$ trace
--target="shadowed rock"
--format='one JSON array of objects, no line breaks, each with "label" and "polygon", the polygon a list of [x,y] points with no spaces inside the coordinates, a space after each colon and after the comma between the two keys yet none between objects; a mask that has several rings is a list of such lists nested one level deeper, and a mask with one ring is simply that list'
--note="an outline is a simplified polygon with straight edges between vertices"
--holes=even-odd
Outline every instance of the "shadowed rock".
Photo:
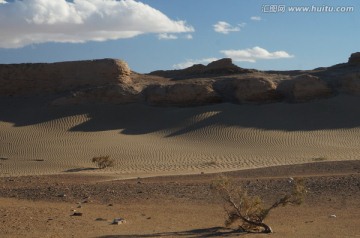
[{"label": "shadowed rock", "polygon": [[63,97],[53,101],[53,105],[77,104],[90,103],[109,103],[118,104],[140,102],[141,100],[141,90],[138,89],[130,85],[122,84],[115,85],[110,85],[87,89],[76,92],[69,96]]},{"label": "shadowed rock", "polygon": [[231,58],[225,58],[210,63],[206,66],[199,64],[194,65],[188,68],[183,69],[179,70],[165,70],[167,71],[162,70],[151,72],[150,75],[154,75],[174,79],[183,79],[196,78],[212,76],[217,75],[223,75],[240,74],[254,72],[254,70],[244,69],[237,66],[233,64]]},{"label": "shadowed rock", "polygon": [[360,72],[356,72],[358,73],[351,73],[344,76],[341,81],[341,91],[346,93],[355,94],[360,94]]},{"label": "shadowed rock", "polygon": [[351,55],[348,61],[348,64],[355,65],[360,65],[360,52],[358,52],[351,54]]},{"label": "shadowed rock", "polygon": [[249,78],[241,80],[234,80],[235,96],[238,102],[264,102],[278,100],[280,95],[277,95],[275,91],[276,87],[275,83],[265,78]]},{"label": "shadowed rock", "polygon": [[80,61],[55,63],[17,64],[0,65],[0,95],[24,95],[43,94],[45,93],[50,94],[93,87],[101,86],[109,84],[118,84],[132,82],[129,76],[131,72],[128,66],[124,61],[112,59],[101,59],[103,60]]},{"label": "shadowed rock", "polygon": [[99,103],[123,104],[128,103],[147,103],[152,105],[171,106],[190,106],[210,104],[222,102],[245,103],[265,103],[284,100],[291,102],[304,102],[343,93],[360,94],[360,51],[351,55],[348,62],[328,67],[321,67],[313,70],[291,71],[260,71],[244,69],[237,66],[228,58],[218,60],[205,65],[198,64],[182,70],[156,71],[146,75],[132,72],[124,61],[112,59],[67,62],[44,64],[16,64],[0,65],[0,96],[38,96],[49,95],[53,98],[52,105]]},{"label": "shadowed rock", "polygon": [[188,106],[208,104],[219,102],[221,101],[219,95],[212,89],[211,85],[203,84],[199,84],[193,83],[191,84],[181,84],[159,85],[153,85],[149,87],[145,90],[145,94],[146,102],[152,105],[173,105]]},{"label": "shadowed rock", "polygon": [[289,101],[300,102],[308,101],[310,100],[323,98],[331,96],[332,91],[325,81],[322,80],[315,76],[305,74],[294,77],[292,80],[285,80],[281,82],[278,86],[277,91],[285,96]]}]

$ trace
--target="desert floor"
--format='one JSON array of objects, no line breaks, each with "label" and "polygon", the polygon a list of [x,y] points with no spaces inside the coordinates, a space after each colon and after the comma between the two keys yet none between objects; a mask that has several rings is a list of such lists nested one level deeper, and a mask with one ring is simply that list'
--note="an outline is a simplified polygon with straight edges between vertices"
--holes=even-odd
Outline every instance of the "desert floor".
[{"label": "desert floor", "polygon": [[[227,175],[246,187],[250,192],[262,196],[268,202],[273,200],[289,187],[289,177],[303,177],[309,192],[303,205],[283,207],[274,210],[265,221],[274,229],[274,234],[251,234],[236,232],[236,230],[224,228],[224,216],[223,203],[210,187],[211,182],[217,178],[217,174],[159,177],[130,180],[111,180],[107,177],[75,175],[62,175],[0,178],[0,229],[1,237],[238,237],[359,237],[360,231],[359,221],[360,217],[360,161],[349,161],[347,162],[318,162],[318,163],[247,170],[227,173]],[[112,220],[119,217],[125,218],[128,223],[120,225],[111,225]],[[74,209],[84,214],[81,216],[71,216]]]},{"label": "desert floor", "polygon": [[[205,237],[218,236],[263,237],[268,235],[246,234],[223,228],[225,214],[221,201],[209,188],[218,173],[226,173],[248,188],[250,192],[261,196],[270,202],[289,188],[289,177],[304,177],[309,193],[303,206],[280,208],[274,211],[267,220],[274,230],[272,237],[360,237],[360,116],[359,97],[342,95],[333,98],[298,104],[280,103],[257,105],[244,105],[222,104],[187,108],[165,107],[152,107],[140,104],[122,105],[79,105],[57,106],[51,105],[49,98],[0,98],[0,237]],[[91,163],[91,157],[108,154],[115,162],[115,166],[101,170]],[[124,217],[128,223],[121,225],[109,225],[117,217]],[[74,209],[82,212],[83,216],[71,216]]]}]

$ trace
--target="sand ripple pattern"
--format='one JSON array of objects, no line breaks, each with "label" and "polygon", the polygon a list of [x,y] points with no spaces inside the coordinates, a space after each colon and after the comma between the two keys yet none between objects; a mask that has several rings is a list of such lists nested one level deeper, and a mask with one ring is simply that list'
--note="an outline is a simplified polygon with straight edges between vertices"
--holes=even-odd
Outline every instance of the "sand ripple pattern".
[{"label": "sand ripple pattern", "polygon": [[[269,166],[312,162],[320,158],[328,160],[356,160],[360,158],[360,125],[350,124],[346,127],[337,128],[327,125],[322,128],[314,128],[301,117],[291,124],[286,120],[284,127],[272,116],[264,117],[272,110],[276,113],[283,112],[278,116],[290,120],[294,113],[286,104],[242,106],[227,104],[193,108],[154,108],[138,105],[115,106],[115,108],[99,109],[102,115],[100,119],[96,118],[97,113],[92,112],[63,116],[26,125],[17,125],[9,120],[0,121],[0,164],[0,176],[37,175],[43,174],[64,173],[71,171],[79,171],[83,173],[108,173],[123,178],[162,175],[225,171]],[[87,170],[95,167],[91,162],[91,158],[100,155],[110,155],[116,162],[115,167],[104,170]],[[334,101],[306,104],[314,110],[327,103],[334,106]],[[360,111],[352,110],[352,115],[359,117]],[[360,99],[356,98],[340,99],[346,102]],[[305,105],[290,105],[300,110]],[[335,101],[343,111],[342,102]],[[309,128],[304,128],[302,123],[309,124]],[[110,110],[107,115],[103,110]],[[299,124],[298,128],[290,127]]]}]

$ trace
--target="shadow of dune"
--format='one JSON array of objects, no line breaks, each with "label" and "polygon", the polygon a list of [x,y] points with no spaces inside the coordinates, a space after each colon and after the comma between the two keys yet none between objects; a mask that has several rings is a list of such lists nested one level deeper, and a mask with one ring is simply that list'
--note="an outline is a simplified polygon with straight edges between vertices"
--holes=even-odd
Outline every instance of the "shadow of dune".
[{"label": "shadow of dune", "polygon": [[46,99],[38,99],[0,98],[0,121],[13,123],[15,127],[19,127],[44,123],[79,115],[86,115],[87,120],[80,123],[69,124],[67,130],[74,132],[91,132],[113,130],[119,130],[119,133],[130,135],[138,135],[164,131],[168,137],[183,135],[198,130],[209,127],[237,127],[254,128],[266,130],[297,131],[304,131],[354,128],[360,126],[360,107],[356,106],[360,104],[360,97],[356,96],[342,95],[337,97],[305,103],[292,104],[288,103],[276,103],[256,105],[239,105],[227,103],[193,107],[153,107],[141,104],[113,105],[108,104],[51,106]]},{"label": "shadow of dune", "polygon": [[234,236],[234,235],[238,236],[247,234],[249,234],[244,232],[236,230],[220,227],[211,227],[213,228],[197,229],[185,231],[173,232],[156,233],[152,234],[145,234],[123,235],[114,235],[102,236],[98,238],[130,238],[137,237],[141,238],[150,237],[195,237],[199,238],[206,237],[223,237]]},{"label": "shadow of dune", "polygon": [[100,168],[73,168],[75,169],[70,169],[63,171],[66,172],[72,173],[74,172],[89,171],[97,170]]}]

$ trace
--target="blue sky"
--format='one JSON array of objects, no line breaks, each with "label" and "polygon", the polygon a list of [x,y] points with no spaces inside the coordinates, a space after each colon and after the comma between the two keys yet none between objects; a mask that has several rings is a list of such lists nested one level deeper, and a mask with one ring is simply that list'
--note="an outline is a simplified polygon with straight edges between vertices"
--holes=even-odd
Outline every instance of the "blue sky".
[{"label": "blue sky", "polygon": [[[159,69],[172,69],[188,66],[194,63],[206,64],[213,60],[230,56],[237,65],[246,68],[286,70],[287,69],[310,69],[345,62],[351,53],[360,51],[360,2],[355,0],[342,1],[334,0],[321,1],[295,0],[290,1],[248,0],[144,0],[140,1],[126,0],[121,2],[114,0],[75,0],[70,3],[63,0],[56,0],[56,4],[51,0],[36,0],[10,1],[0,0],[0,63],[50,62],[107,58],[115,58],[124,59],[134,71],[145,73]],[[289,12],[291,6],[308,7],[316,6],[316,12]],[[354,7],[350,12],[330,12],[324,7],[331,7],[336,11],[336,7],[349,7]],[[276,6],[280,12],[270,12],[270,5]]]}]

